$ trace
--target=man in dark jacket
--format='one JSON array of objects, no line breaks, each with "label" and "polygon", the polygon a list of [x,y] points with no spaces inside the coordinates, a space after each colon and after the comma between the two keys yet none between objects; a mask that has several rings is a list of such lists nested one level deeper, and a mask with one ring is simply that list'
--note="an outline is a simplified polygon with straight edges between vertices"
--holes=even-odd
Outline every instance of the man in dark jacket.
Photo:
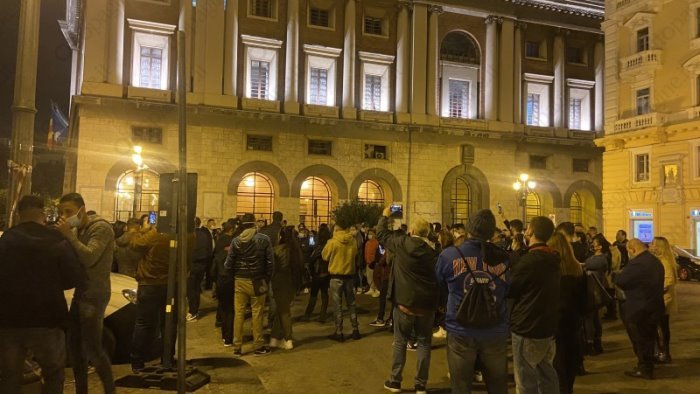
[{"label": "man in dark jacket", "polygon": [[43,393],[63,393],[65,356],[66,347],[64,331],[68,318],[68,310],[63,291],[79,286],[84,287],[87,278],[75,252],[69,243],[58,231],[47,228],[44,224],[45,217],[43,199],[35,196],[24,196],[18,204],[19,224],[4,233],[0,241],[0,297],[4,304],[3,312],[0,316],[0,393],[19,393],[21,389],[24,361],[28,350],[32,351],[41,368],[44,384]]},{"label": "man in dark jacket", "polygon": [[131,247],[130,244],[131,240],[139,235],[141,231],[141,220],[137,218],[130,218],[127,222],[127,231],[115,240],[116,247],[115,250],[115,259],[117,263],[119,273],[132,277],[135,277],[138,264],[143,257],[143,253]]},{"label": "man in dark jacket", "polygon": [[529,242],[528,253],[521,257],[511,271],[511,282],[507,297],[511,304],[511,324],[514,373],[518,393],[559,393],[558,377],[553,365],[555,353],[555,334],[557,329],[560,289],[560,258],[556,251],[546,245],[554,231],[554,225],[549,218],[540,216],[532,219],[525,233],[525,237]]},{"label": "man in dark jacket", "polygon": [[261,229],[260,233],[267,236],[270,240],[273,247],[277,246],[279,242],[280,233],[283,227],[283,213],[279,211],[274,211],[272,217],[272,222]]},{"label": "man in dark jacket", "polygon": [[[488,241],[496,229],[496,220],[491,210],[481,210],[471,215],[468,224],[470,238],[457,247],[448,247],[440,254],[436,268],[438,282],[448,294],[445,322],[447,333],[447,353],[452,393],[471,393],[476,357],[481,361],[485,374],[487,391],[492,394],[504,394],[508,392],[507,341],[509,333],[507,310],[504,300],[508,289],[506,273],[510,265],[508,253]],[[493,284],[492,291],[496,299],[496,306],[498,313],[498,323],[491,327],[479,328],[462,326],[457,320],[457,311],[466,293],[475,282],[485,280]]]},{"label": "man in dark jacket", "polygon": [[270,281],[273,272],[274,254],[270,239],[264,234],[256,233],[255,218],[252,214],[245,214],[241,219],[240,234],[232,240],[224,266],[231,271],[234,278],[234,298],[235,310],[233,348],[235,357],[242,356],[243,332],[246,303],[251,302],[253,314],[252,323],[255,351],[255,355],[266,355],[270,353],[270,348],[265,345],[262,331],[263,325],[263,310]]},{"label": "man in dark jacket", "polygon": [[627,325],[627,330],[639,362],[635,369],[624,372],[628,376],[647,379],[653,379],[653,355],[656,336],[656,328],[665,310],[663,297],[664,289],[664,269],[662,263],[648,251],[646,246],[638,239],[630,239],[627,244],[630,260],[623,270],[615,276],[614,283],[625,292],[626,300],[623,311]]},{"label": "man in dark jacket", "polygon": [[187,293],[189,312],[186,317],[186,321],[196,321],[199,317],[200,298],[202,289],[202,282],[206,271],[210,267],[213,255],[213,248],[212,233],[206,228],[201,226],[201,218],[195,217],[195,236],[196,240],[187,285]]},{"label": "man in dark jacket", "polygon": [[431,241],[427,238],[430,232],[430,224],[422,219],[413,219],[411,226],[411,236],[388,229],[389,216],[391,212],[390,207],[386,207],[377,225],[377,239],[389,251],[395,255],[388,293],[394,303],[393,322],[394,331],[392,371],[389,379],[385,382],[384,387],[391,392],[401,392],[402,373],[406,359],[406,348],[409,338],[415,337],[417,344],[417,369],[415,379],[415,393],[425,393],[429,370],[432,335],[432,327],[438,299],[438,288],[435,270],[435,263],[438,255]]}]

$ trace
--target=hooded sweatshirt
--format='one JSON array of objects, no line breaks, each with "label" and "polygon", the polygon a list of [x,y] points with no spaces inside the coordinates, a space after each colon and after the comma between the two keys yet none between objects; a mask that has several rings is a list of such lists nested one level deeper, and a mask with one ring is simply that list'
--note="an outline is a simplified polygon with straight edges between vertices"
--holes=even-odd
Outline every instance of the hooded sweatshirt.
[{"label": "hooded sweatshirt", "polygon": [[338,228],[336,228],[333,233],[332,239],[328,241],[322,252],[322,259],[329,262],[329,271],[332,276],[352,276],[356,273],[355,261],[358,250],[355,236],[350,231]]},{"label": "hooded sweatshirt", "polygon": [[75,250],[81,263],[85,267],[88,277],[87,286],[83,289],[77,288],[75,297],[82,301],[89,302],[94,302],[107,305],[111,294],[111,288],[110,275],[115,243],[115,237],[112,226],[107,221],[96,215],[90,215],[86,225],[70,233],[67,238]]},{"label": "hooded sweatshirt", "polygon": [[84,287],[87,279],[85,272],[69,242],[57,231],[33,222],[24,222],[5,232],[0,240],[0,297],[3,303],[3,312],[0,316],[0,328],[54,328],[64,326],[68,316],[68,309],[63,291],[76,287]]}]

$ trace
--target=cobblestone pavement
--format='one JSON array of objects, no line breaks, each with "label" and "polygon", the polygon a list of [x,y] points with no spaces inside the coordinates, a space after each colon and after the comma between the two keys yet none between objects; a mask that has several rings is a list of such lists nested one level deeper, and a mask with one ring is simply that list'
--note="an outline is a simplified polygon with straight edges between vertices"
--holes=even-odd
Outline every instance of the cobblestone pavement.
[{"label": "cobblestone pavement", "polygon": [[[332,342],[326,338],[333,330],[332,323],[321,324],[316,322],[294,324],[295,349],[290,351],[278,350],[265,357],[256,357],[249,353],[238,360],[233,358],[231,348],[222,347],[219,331],[214,328],[214,301],[206,294],[203,298],[204,317],[196,322],[188,323],[188,360],[211,375],[212,382],[197,392],[204,393],[383,393],[382,385],[389,372],[391,360],[391,334],[384,330],[374,329],[367,324],[375,318],[377,300],[367,295],[358,296],[359,316],[363,337],[360,341]],[[636,380],[623,375],[623,371],[633,366],[635,359],[629,342],[620,322],[605,322],[603,340],[605,353],[595,357],[587,357],[585,365],[590,374],[577,378],[575,393],[700,393],[700,316],[697,312],[700,307],[700,282],[684,282],[679,285],[680,312],[672,318],[672,349],[674,364],[659,367],[656,372],[657,379],[653,381]],[[429,387],[430,393],[449,393],[448,386],[445,340],[435,340],[433,346]],[[415,353],[409,352],[404,378],[404,389],[412,387],[415,364]],[[302,314],[308,296],[302,295],[295,302],[293,309],[295,317]],[[129,373],[129,365],[115,365],[115,378]],[[100,392],[98,378],[94,375],[90,375],[91,392]],[[151,393],[156,391],[118,388],[118,393]],[[65,392],[74,392],[69,370]],[[27,387],[26,393],[38,392],[35,387]],[[251,346],[244,346],[244,352],[252,352]]]}]

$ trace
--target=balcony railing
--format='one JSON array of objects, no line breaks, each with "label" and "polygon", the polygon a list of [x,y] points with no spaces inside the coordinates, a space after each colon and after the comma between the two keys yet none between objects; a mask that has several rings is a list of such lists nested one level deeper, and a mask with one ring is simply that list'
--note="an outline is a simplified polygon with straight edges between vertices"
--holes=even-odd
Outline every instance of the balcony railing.
[{"label": "balcony railing", "polygon": [[623,119],[616,122],[614,126],[614,133],[620,133],[640,129],[650,127],[661,126],[666,120],[666,115],[656,112],[629,118]]},{"label": "balcony railing", "polygon": [[650,50],[637,53],[628,57],[621,59],[620,63],[621,74],[630,73],[650,67],[656,67],[661,66],[661,55],[662,51],[658,50]]}]

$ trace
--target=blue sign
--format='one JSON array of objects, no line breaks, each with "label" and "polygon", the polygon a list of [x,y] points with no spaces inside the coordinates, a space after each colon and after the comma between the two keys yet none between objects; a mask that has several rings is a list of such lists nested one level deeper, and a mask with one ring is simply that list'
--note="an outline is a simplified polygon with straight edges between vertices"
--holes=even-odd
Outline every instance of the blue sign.
[{"label": "blue sign", "polygon": [[631,211],[630,213],[630,217],[635,218],[649,218],[653,217],[652,213],[647,211]]},{"label": "blue sign", "polygon": [[633,222],[633,233],[634,237],[645,243],[650,243],[653,239],[654,235],[653,234],[653,221],[643,220],[637,220]]},{"label": "blue sign", "polygon": [[700,209],[695,209],[697,210],[691,210],[690,212],[690,216],[693,217],[700,217]]}]

